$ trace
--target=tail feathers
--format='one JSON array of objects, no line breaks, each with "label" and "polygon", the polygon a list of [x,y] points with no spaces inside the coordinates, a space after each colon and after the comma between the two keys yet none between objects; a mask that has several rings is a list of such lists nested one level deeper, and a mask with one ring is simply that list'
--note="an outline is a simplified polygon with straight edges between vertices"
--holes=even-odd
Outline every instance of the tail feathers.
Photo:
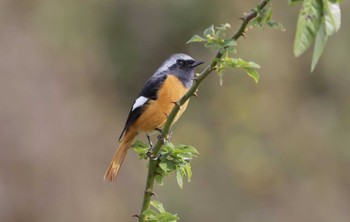
[{"label": "tail feathers", "polygon": [[124,136],[119,145],[115,154],[114,155],[109,167],[108,168],[105,174],[104,179],[105,181],[112,182],[115,180],[118,173],[121,165],[126,155],[128,150],[131,146],[133,140],[137,134],[136,132],[131,131],[127,131]]}]

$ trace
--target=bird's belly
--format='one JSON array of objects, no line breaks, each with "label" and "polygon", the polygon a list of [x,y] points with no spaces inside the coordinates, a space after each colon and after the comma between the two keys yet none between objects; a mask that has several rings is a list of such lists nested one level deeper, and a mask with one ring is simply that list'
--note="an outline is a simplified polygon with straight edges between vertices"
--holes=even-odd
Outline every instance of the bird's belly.
[{"label": "bird's belly", "polygon": [[[172,75],[169,75],[158,92],[157,96],[157,100],[151,100],[140,117],[135,122],[134,126],[138,132],[149,132],[153,131],[157,128],[162,128],[166,121],[168,116],[173,108],[175,104],[174,103],[180,100],[182,97],[188,90],[181,82],[178,78]],[[177,115],[174,122],[180,117],[187,107],[188,101],[183,105],[182,105],[180,110]]]}]

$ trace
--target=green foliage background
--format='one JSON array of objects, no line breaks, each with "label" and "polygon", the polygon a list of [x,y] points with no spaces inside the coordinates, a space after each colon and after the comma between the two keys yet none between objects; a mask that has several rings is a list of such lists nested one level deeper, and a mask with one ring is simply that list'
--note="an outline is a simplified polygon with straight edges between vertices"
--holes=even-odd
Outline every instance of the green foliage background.
[{"label": "green foliage background", "polygon": [[[195,44],[184,44],[190,37],[212,24],[230,22],[233,30],[237,27],[242,12],[255,6],[256,1],[183,1],[132,1],[89,0],[38,1],[2,0],[0,4],[0,78],[0,131],[0,221],[132,221],[131,215],[139,213],[146,172],[145,161],[139,161],[134,151],[129,153],[116,183],[107,185],[101,179],[117,144],[117,140],[132,102],[143,84],[166,57],[175,52],[185,52],[200,60],[208,61],[216,53]],[[293,45],[299,6],[288,6],[288,1],[272,1],[274,19],[285,24],[286,32],[270,30],[248,32],[246,40],[240,38],[238,47],[239,57],[256,62],[261,66],[259,85],[255,84],[241,70],[225,71],[223,86],[219,85],[219,78],[214,75],[202,85],[198,100],[193,98],[187,111],[174,128],[173,143],[191,144],[199,150],[200,156],[192,161],[192,182],[179,189],[174,175],[165,180],[166,186],[156,188],[166,209],[177,212],[183,221],[350,221],[350,177],[348,171],[350,164],[350,67],[348,63],[349,41],[349,1],[342,2],[342,27],[337,34],[328,39],[327,45],[314,72],[310,74],[312,49],[297,59],[293,57]]]}]

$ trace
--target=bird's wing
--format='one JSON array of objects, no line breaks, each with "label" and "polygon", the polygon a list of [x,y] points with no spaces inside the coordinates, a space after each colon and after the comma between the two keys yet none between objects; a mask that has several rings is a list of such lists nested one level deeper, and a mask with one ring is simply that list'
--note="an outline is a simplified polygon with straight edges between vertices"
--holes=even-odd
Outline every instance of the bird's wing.
[{"label": "bird's wing", "polygon": [[139,96],[135,101],[130,111],[126,122],[123,130],[119,138],[119,140],[122,138],[125,132],[139,117],[147,107],[147,103],[148,104],[150,100],[157,100],[157,93],[160,88],[167,77],[167,75],[163,75],[165,76],[153,76],[148,80],[143,88],[139,94]]}]

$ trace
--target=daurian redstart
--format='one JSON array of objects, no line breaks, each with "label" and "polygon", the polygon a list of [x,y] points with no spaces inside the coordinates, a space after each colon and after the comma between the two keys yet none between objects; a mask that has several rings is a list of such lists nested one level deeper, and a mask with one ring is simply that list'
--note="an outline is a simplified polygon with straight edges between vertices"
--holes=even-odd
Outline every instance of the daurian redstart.
[{"label": "daurian redstart", "polygon": [[[203,62],[194,60],[193,58],[185,54],[179,53],[171,56],[166,60],[148,80],[135,101],[130,111],[123,130],[119,138],[119,145],[116,151],[104,177],[105,181],[114,181],[117,175],[121,165],[135,137],[140,133],[145,133],[147,134],[153,131],[161,129],[165,123],[168,115],[177,101],[180,100],[192,85],[195,73],[194,68],[203,63]],[[181,109],[177,115],[174,122],[179,118],[186,108],[188,104],[188,100],[181,108]]]}]

